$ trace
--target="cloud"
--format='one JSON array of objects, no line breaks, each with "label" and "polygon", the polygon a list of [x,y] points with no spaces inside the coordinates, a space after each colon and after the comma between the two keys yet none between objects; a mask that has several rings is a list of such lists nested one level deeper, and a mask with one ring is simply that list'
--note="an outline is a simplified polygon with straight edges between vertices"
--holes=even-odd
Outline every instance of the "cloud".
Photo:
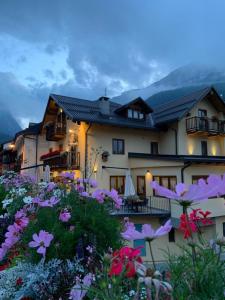
[{"label": "cloud", "polygon": [[[225,4],[224,0],[172,0],[168,1],[162,0],[153,1],[121,0],[108,1],[102,0],[70,0],[64,1],[58,0],[38,1],[22,0],[3,1],[0,5],[0,33],[2,49],[0,55],[2,69],[0,87],[0,99],[7,98],[13,103],[6,103],[22,118],[28,111],[32,119],[40,117],[49,92],[55,92],[84,98],[95,99],[104,93],[106,87],[109,97],[130,89],[144,87],[166,75],[169,71],[191,62],[200,62],[225,67],[224,53],[225,47],[225,37],[224,14]],[[37,105],[37,110],[32,111],[33,105]],[[12,89],[6,90],[2,83]]]}]

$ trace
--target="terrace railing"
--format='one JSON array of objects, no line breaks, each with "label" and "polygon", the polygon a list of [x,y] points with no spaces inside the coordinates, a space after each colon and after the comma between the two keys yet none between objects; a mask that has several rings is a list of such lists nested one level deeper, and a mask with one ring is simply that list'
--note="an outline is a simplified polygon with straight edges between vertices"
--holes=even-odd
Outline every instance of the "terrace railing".
[{"label": "terrace railing", "polygon": [[215,118],[215,119],[204,117],[192,117],[186,119],[186,130],[188,134],[201,133],[203,133],[209,135],[225,135],[225,121],[219,120]]},{"label": "terrace railing", "polygon": [[114,205],[112,208],[111,214],[116,215],[144,215],[165,216],[170,216],[171,212],[171,208],[170,199],[168,199],[163,197],[153,196],[149,196],[151,197],[146,197],[142,199],[130,201],[127,199],[123,199],[123,203],[120,209],[116,209]]}]

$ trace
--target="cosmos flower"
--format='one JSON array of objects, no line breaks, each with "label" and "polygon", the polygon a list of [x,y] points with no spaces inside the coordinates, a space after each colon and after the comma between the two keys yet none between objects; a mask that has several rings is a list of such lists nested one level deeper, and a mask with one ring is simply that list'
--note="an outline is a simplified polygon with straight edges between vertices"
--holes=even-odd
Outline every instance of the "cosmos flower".
[{"label": "cosmos flower", "polygon": [[64,222],[68,222],[68,221],[71,217],[71,216],[70,212],[66,209],[64,209],[64,210],[60,212],[59,219],[60,221]]},{"label": "cosmos flower", "polygon": [[169,220],[162,226],[161,226],[156,230],[153,229],[150,224],[146,224],[142,225],[142,231],[140,232],[136,230],[134,224],[130,222],[128,223],[125,231],[121,233],[122,237],[127,240],[135,240],[144,239],[150,241],[166,234],[172,229],[171,220]]},{"label": "cosmos flower", "polygon": [[37,248],[37,253],[42,254],[44,257],[46,253],[46,249],[50,246],[50,244],[54,237],[53,235],[43,230],[40,230],[39,234],[33,234],[33,241],[32,241],[29,243],[29,247],[33,248]]}]

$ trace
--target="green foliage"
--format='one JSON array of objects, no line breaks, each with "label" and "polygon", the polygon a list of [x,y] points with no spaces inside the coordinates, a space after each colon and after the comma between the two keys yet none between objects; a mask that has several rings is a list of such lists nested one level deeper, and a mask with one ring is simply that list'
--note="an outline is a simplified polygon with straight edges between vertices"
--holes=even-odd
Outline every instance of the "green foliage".
[{"label": "green foliage", "polygon": [[2,202],[5,198],[7,193],[3,185],[0,184],[0,215],[4,213],[5,213],[5,211],[2,207]]},{"label": "green foliage", "polygon": [[[60,203],[54,207],[45,207],[39,208],[36,214],[25,231],[22,237],[22,241],[26,246],[32,239],[32,235],[35,233],[39,233],[40,230],[44,230],[54,235],[54,239],[47,251],[46,259],[51,259],[56,257],[60,259],[72,259],[79,251],[85,254],[86,248],[89,245],[94,246],[96,253],[101,255],[110,247],[115,249],[121,246],[120,231],[120,224],[118,220],[110,216],[105,206],[92,199],[80,197],[76,192],[72,192],[60,200]],[[63,222],[59,220],[60,211],[66,208],[71,212],[71,219],[67,222]],[[29,250],[31,261],[36,262],[40,260],[40,255],[36,253],[36,249],[28,248]],[[70,230],[73,225],[74,229]],[[80,244],[80,249],[78,249]]]},{"label": "green foliage", "polygon": [[185,300],[187,299],[192,300],[213,299],[220,300],[224,299],[225,281],[225,265],[224,261],[221,261],[219,257],[212,248],[200,245],[202,246],[195,246],[196,254],[196,258],[197,259],[193,260],[193,255],[190,247],[186,246],[182,248],[183,252],[182,255],[169,255],[169,264],[171,275],[171,282],[173,286],[174,292],[174,299],[181,300]]}]

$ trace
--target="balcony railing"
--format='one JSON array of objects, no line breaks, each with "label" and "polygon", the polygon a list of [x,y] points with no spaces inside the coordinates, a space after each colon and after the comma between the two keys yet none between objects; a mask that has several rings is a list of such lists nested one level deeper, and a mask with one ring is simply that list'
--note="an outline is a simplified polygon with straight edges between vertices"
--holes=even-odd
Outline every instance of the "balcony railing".
[{"label": "balcony railing", "polygon": [[155,196],[149,196],[151,197],[146,197],[141,199],[132,201],[128,201],[127,199],[123,199],[123,203],[120,209],[117,209],[113,206],[111,210],[111,214],[114,215],[122,216],[131,215],[149,215],[165,217],[170,216],[171,212],[171,207],[170,200],[166,198]]},{"label": "balcony railing", "polygon": [[64,152],[66,153],[55,155],[57,156],[49,157],[43,159],[45,165],[50,165],[48,166],[52,169],[51,170],[65,169],[63,170],[76,170],[80,169],[80,152],[74,152],[76,153],[70,152]]},{"label": "balcony railing", "polygon": [[62,122],[63,123],[55,123],[51,125],[49,125],[46,129],[46,140],[51,141],[58,141],[62,139],[66,136],[66,123]]},{"label": "balcony railing", "polygon": [[196,133],[210,135],[225,135],[225,121],[220,120],[216,119],[212,119],[205,117],[192,117],[186,119],[186,130],[188,134],[192,134]]}]

